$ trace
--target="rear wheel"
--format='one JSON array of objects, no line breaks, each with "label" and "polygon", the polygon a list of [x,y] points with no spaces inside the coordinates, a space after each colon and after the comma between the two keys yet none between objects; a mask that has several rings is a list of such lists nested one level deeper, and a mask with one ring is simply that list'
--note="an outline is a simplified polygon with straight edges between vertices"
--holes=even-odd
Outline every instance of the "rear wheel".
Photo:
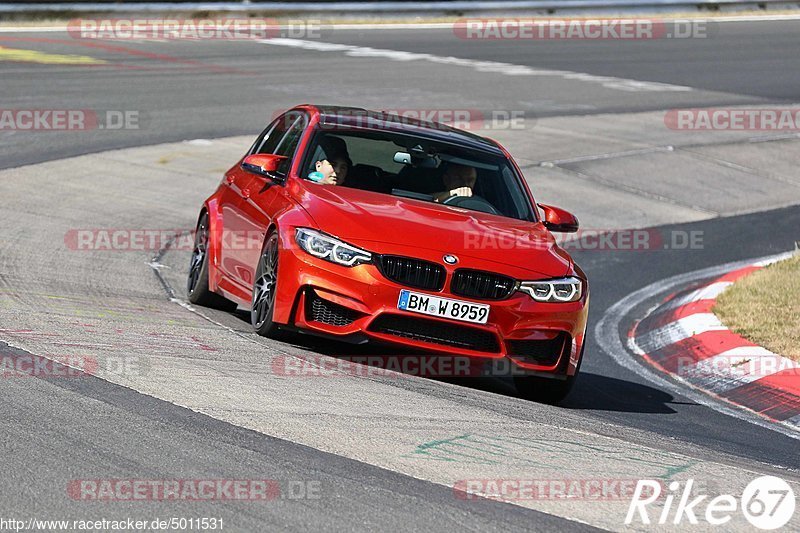
[{"label": "rear wheel", "polygon": [[237,304],[228,300],[221,296],[210,291],[208,285],[208,262],[209,258],[208,247],[209,236],[208,223],[208,216],[205,212],[199,222],[196,230],[194,244],[187,281],[187,291],[188,299],[191,303],[227,311],[236,310]]},{"label": "rear wheel", "polygon": [[273,321],[278,277],[279,241],[277,232],[273,232],[267,237],[256,270],[251,309],[251,322],[255,330],[259,335],[272,338],[279,338],[282,333],[278,324]]}]

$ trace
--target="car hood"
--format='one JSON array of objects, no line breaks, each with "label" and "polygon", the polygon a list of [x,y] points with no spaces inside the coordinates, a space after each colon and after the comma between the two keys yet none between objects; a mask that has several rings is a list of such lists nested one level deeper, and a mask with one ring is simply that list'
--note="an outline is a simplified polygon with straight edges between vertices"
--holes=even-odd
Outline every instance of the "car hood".
[{"label": "car hood", "polygon": [[490,262],[525,270],[541,277],[560,277],[568,274],[571,269],[571,261],[566,253],[557,246],[551,233],[541,224],[487,214],[470,210],[343,187],[303,183],[297,190],[298,200],[321,230],[353,244],[380,253],[387,253],[393,249],[421,248],[458,256],[463,259],[472,258],[484,263]]}]

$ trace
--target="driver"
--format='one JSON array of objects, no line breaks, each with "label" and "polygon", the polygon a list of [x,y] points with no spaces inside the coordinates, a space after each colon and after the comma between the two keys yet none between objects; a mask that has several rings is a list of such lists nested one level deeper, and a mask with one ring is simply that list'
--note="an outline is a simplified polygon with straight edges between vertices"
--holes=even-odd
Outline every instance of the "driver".
[{"label": "driver", "polygon": [[472,189],[474,188],[477,178],[477,172],[475,168],[470,166],[454,163],[450,163],[442,177],[442,181],[446,190],[441,192],[435,193],[433,195],[436,202],[443,202],[447,199],[453,196],[460,196],[471,197],[473,194]]}]

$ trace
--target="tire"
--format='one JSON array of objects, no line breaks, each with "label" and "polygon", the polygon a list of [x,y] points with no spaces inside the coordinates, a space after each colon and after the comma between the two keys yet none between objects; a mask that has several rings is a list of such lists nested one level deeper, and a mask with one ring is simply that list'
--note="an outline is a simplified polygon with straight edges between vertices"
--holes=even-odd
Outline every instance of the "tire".
[{"label": "tire", "polygon": [[251,323],[256,333],[262,336],[277,339],[284,336],[278,324],[273,321],[278,278],[279,240],[277,232],[273,231],[266,239],[256,268],[251,305]]},{"label": "tire", "polygon": [[574,375],[568,376],[566,380],[561,380],[531,376],[514,376],[513,380],[518,393],[522,397],[529,400],[547,404],[556,405],[562,402],[570,393],[578,377],[583,359],[584,349],[586,341],[584,337],[584,343],[582,346],[578,366]]},{"label": "tire", "polygon": [[189,302],[198,305],[226,311],[236,310],[237,304],[228,300],[221,296],[210,291],[208,287],[208,214],[204,212],[197,226],[187,281],[187,294]]}]

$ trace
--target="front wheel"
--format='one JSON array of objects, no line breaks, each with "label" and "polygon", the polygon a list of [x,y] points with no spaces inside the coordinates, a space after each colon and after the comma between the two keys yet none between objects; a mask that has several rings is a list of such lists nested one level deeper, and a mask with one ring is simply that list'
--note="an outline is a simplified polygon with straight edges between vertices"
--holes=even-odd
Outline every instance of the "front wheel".
[{"label": "front wheel", "polygon": [[576,376],[570,376],[565,380],[560,380],[530,376],[515,376],[514,379],[515,388],[520,396],[526,399],[542,403],[551,404],[557,404],[564,400],[570,393],[574,384]]},{"label": "front wheel", "polygon": [[259,335],[272,338],[278,338],[281,332],[279,325],[273,321],[275,306],[278,276],[279,248],[279,240],[277,232],[272,232],[266,240],[257,266],[253,288],[251,311],[251,324]]},{"label": "front wheel", "polygon": [[563,401],[570,393],[579,374],[581,365],[583,361],[584,351],[586,339],[584,338],[577,368],[574,375],[568,376],[565,380],[561,380],[531,376],[514,376],[514,384],[519,395],[523,398],[541,403],[556,405]]}]

